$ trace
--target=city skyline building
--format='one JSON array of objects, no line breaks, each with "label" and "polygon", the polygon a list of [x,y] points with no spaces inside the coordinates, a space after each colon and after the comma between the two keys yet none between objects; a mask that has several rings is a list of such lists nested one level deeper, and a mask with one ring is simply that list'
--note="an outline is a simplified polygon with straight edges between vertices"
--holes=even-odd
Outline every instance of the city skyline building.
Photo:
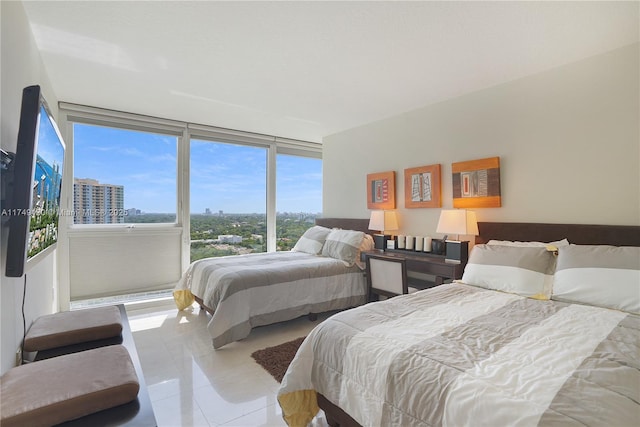
[{"label": "city skyline building", "polygon": [[75,213],[74,224],[101,224],[124,223],[124,217],[126,213],[124,206],[124,186],[120,185],[106,184],[101,184],[98,180],[86,178],[74,178],[74,209]]}]

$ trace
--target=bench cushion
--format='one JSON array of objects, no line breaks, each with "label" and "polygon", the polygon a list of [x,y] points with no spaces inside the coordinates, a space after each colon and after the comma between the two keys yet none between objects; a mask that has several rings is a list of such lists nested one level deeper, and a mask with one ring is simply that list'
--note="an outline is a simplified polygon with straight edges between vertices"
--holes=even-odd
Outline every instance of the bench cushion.
[{"label": "bench cushion", "polygon": [[134,367],[128,352],[123,345],[112,345],[35,362],[12,368],[1,377],[0,426],[4,427],[21,426],[49,426],[78,418],[96,412],[130,402],[136,398],[140,387]]},{"label": "bench cushion", "polygon": [[40,351],[80,343],[104,339],[120,335],[122,331],[122,322],[120,312],[117,306],[109,306],[95,308],[63,312],[42,316],[36,319],[29,329],[24,341],[24,351],[29,352]]}]

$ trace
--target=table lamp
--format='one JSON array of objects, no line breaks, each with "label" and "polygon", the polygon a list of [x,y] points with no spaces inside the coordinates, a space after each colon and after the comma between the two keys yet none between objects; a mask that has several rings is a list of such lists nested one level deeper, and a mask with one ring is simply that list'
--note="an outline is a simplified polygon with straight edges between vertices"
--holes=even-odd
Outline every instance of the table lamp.
[{"label": "table lamp", "polygon": [[436,232],[448,235],[452,234],[456,235],[456,240],[446,239],[445,260],[453,262],[462,262],[468,259],[469,241],[458,241],[459,235],[478,235],[478,227],[475,212],[462,209],[455,209],[453,210],[442,210],[440,216]]},{"label": "table lamp", "polygon": [[368,228],[375,231],[379,231],[381,233],[373,235],[376,249],[385,249],[387,242],[391,237],[390,235],[386,235],[385,231],[397,230],[398,226],[396,212],[394,211],[385,211],[380,210],[376,211],[372,211]]}]

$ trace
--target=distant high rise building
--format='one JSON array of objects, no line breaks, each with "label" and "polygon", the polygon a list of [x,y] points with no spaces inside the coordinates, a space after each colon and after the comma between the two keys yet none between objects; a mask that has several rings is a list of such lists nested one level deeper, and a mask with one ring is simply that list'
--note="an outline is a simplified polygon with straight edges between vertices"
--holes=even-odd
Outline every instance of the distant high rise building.
[{"label": "distant high rise building", "polygon": [[74,181],[74,209],[76,213],[75,224],[97,224],[124,223],[124,186],[107,184],[100,184],[97,180],[91,179],[79,179],[77,177]]},{"label": "distant high rise building", "polygon": [[211,211],[210,208],[206,208],[205,211],[205,215],[211,215]]}]

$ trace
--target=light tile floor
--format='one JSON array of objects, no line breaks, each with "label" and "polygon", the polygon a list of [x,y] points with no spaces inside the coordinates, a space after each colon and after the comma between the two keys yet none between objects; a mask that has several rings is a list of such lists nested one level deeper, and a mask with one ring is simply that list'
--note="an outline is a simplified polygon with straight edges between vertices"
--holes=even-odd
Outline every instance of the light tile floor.
[{"label": "light tile floor", "polygon": [[[196,306],[184,311],[178,311],[170,305],[138,309],[127,306],[127,312],[158,426],[234,426],[243,427],[266,426],[285,426],[276,397],[279,384],[250,357],[253,351],[282,343],[308,334],[311,329],[328,316],[320,315],[317,321],[311,322],[305,317],[273,325],[255,328],[247,339],[229,344],[218,350],[214,350],[206,326],[211,317]],[[321,411],[311,424],[315,427],[328,426]]]}]

